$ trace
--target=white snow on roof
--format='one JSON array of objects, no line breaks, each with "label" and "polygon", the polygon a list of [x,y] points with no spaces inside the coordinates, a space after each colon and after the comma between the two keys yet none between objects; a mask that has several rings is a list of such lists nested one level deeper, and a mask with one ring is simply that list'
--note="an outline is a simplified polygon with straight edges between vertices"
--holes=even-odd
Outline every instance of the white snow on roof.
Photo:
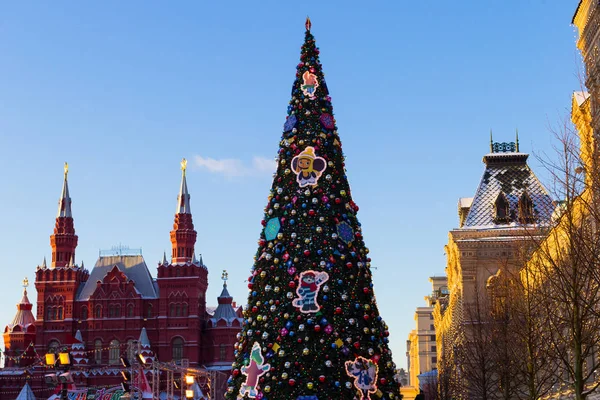
[{"label": "white snow on roof", "polygon": [[459,198],[459,206],[462,208],[469,208],[471,205],[473,201],[473,197],[462,197],[464,198]]}]

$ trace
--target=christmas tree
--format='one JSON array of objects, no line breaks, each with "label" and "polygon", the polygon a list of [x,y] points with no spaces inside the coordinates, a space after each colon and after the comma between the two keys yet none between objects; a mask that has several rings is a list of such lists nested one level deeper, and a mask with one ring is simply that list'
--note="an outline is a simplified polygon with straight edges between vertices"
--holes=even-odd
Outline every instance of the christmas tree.
[{"label": "christmas tree", "polygon": [[344,159],[329,94],[319,60],[319,53],[307,19],[305,36],[279,150],[277,171],[266,208],[262,231],[249,284],[250,293],[245,314],[246,322],[235,346],[236,359],[233,365],[226,399],[253,398],[267,400],[400,399],[399,388],[394,379],[395,367],[388,345],[388,328],[379,314],[373,289],[369,251],[365,246],[357,216],[358,206],[353,202],[344,166]]}]

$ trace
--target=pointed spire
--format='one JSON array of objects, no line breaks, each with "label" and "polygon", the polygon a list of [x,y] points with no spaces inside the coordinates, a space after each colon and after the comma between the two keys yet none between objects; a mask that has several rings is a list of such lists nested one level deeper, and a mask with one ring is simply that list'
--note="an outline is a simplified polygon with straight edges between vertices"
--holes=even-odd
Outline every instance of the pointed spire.
[{"label": "pointed spire", "polygon": [[178,200],[177,213],[180,214],[191,214],[190,203],[190,196],[188,191],[186,177],[187,161],[184,157],[181,162],[182,177],[180,191],[178,196]]},{"label": "pointed spire", "polygon": [[68,164],[69,163],[65,162],[64,167],[64,178],[62,191],[58,209],[57,217],[72,217],[71,206],[71,199],[69,194],[68,181]]},{"label": "pointed spire", "polygon": [[490,129],[490,153],[491,153],[495,152],[493,150],[493,142],[492,129]]},{"label": "pointed spire", "polygon": [[168,265],[168,263],[166,255],[166,250],[163,254],[163,258],[161,264],[162,265]]},{"label": "pointed spire", "polygon": [[50,238],[52,249],[52,255],[51,268],[60,267],[64,267],[68,265],[75,253],[78,239],[75,232],[71,208],[71,200],[68,187],[68,174],[69,168],[67,163],[64,164],[64,178],[62,192],[59,202],[58,212],[55,223],[54,231]]},{"label": "pointed spire", "polygon": [[42,266],[42,268],[47,268],[47,265],[46,258],[44,255]]},{"label": "pointed spire", "polygon": [[78,341],[83,343],[83,340],[82,335],[80,330],[78,329],[75,335],[75,339],[79,340]]},{"label": "pointed spire", "polygon": [[20,304],[30,304],[29,300],[27,296],[27,287],[29,286],[29,282],[27,277],[25,277],[23,281],[23,289],[24,287],[23,296]]},{"label": "pointed spire", "polygon": [[37,398],[36,397],[31,388],[28,382],[26,382],[22,389],[16,398],[16,400],[34,400]]},{"label": "pointed spire", "polygon": [[519,152],[519,142],[518,127],[516,130],[516,152]]},{"label": "pointed spire", "polygon": [[191,262],[197,235],[197,233],[194,229],[193,220],[190,207],[190,196],[188,191],[186,177],[187,161],[184,157],[181,162],[182,177],[180,190],[178,198],[178,202],[173,229],[170,233],[172,248],[172,264],[185,264]]},{"label": "pointed spire", "polygon": [[193,256],[192,263],[195,264],[197,264],[198,260],[197,260],[195,252],[194,251]]},{"label": "pointed spire", "polygon": [[309,17],[307,16],[305,24],[306,31],[310,31],[310,30],[312,26],[311,22]]},{"label": "pointed spire", "polygon": [[147,332],[145,327],[143,327],[140,334],[139,339],[139,341],[140,345],[145,346],[150,346],[150,342],[148,337]]},{"label": "pointed spire", "polygon": [[84,262],[82,259],[81,264],[81,269],[84,269]]},{"label": "pointed spire", "polygon": [[73,267],[75,266],[74,259],[74,255],[71,255],[71,257],[68,264],[67,263],[67,267]]}]

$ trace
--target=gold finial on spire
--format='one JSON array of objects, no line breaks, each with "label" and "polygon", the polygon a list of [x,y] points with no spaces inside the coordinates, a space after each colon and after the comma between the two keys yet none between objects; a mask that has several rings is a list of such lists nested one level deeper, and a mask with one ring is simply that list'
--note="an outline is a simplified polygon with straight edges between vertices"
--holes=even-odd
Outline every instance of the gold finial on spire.
[{"label": "gold finial on spire", "polygon": [[27,277],[25,277],[23,281],[23,287],[26,288],[29,286],[29,282]]},{"label": "gold finial on spire", "polygon": [[183,172],[183,174],[185,174],[187,167],[187,160],[184,158],[183,158],[180,164],[181,165],[181,169]]},{"label": "gold finial on spire", "polygon": [[64,173],[66,177],[68,174],[69,167],[67,162],[65,162],[64,165]]},{"label": "gold finial on spire", "polygon": [[306,30],[309,31],[311,30],[311,27],[312,25],[309,17],[307,16],[305,24]]},{"label": "gold finial on spire", "polygon": [[223,270],[222,276],[221,278],[224,282],[224,286],[225,286],[228,284],[226,283],[228,279],[228,274],[226,270]]}]

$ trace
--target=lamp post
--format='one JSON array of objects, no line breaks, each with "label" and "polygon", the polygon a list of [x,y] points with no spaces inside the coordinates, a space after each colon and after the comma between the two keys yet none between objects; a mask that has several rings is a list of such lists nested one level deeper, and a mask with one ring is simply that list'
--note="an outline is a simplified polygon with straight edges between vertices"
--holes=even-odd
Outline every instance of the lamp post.
[{"label": "lamp post", "polygon": [[47,353],[45,357],[46,365],[53,367],[56,372],[56,366],[60,366],[62,371],[59,375],[55,372],[51,374],[46,374],[44,377],[46,383],[51,386],[57,386],[59,382],[61,385],[61,400],[67,400],[68,384],[72,383],[74,382],[71,374],[69,370],[71,366],[71,356],[69,352],[64,351],[57,354],[55,353]]}]

